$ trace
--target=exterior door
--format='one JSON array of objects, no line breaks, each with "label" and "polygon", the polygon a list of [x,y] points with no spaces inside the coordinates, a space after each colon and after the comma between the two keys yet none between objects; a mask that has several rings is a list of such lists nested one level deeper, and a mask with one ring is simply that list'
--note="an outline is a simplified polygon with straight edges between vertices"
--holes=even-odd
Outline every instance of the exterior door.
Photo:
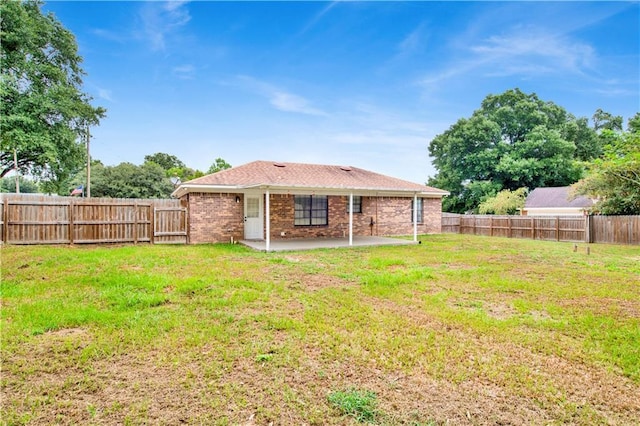
[{"label": "exterior door", "polygon": [[244,210],[244,220],[245,224],[244,229],[244,238],[249,240],[252,239],[257,239],[261,240],[264,238],[263,225],[263,200],[261,195],[247,195],[243,198],[245,199]]}]

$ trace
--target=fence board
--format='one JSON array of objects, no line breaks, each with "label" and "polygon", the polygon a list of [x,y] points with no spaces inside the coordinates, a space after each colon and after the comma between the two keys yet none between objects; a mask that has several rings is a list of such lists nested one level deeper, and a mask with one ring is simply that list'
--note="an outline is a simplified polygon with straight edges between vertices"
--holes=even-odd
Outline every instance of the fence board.
[{"label": "fence board", "polygon": [[523,238],[575,242],[584,242],[622,244],[640,244],[640,216],[522,216],[460,215],[448,213],[442,213],[442,232],[515,238]]},{"label": "fence board", "polygon": [[[186,243],[188,238],[187,217],[187,209],[180,206],[180,200],[167,200],[88,198],[60,197],[29,194],[0,194],[0,234],[3,243],[17,244],[124,243],[153,242],[154,233],[161,232],[161,242]],[[163,228],[156,230],[154,217],[156,209],[161,210]],[[164,210],[172,214],[163,214]]]}]

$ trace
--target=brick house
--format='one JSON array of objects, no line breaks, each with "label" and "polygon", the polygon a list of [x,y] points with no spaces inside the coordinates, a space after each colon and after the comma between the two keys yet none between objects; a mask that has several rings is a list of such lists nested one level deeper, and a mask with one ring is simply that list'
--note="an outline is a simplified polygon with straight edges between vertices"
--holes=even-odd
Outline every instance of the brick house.
[{"label": "brick house", "polygon": [[172,195],[179,198],[188,206],[190,243],[228,242],[235,240],[265,240],[268,248],[272,239],[342,237],[351,239],[355,236],[377,236],[414,235],[441,232],[441,200],[448,192],[438,189],[394,178],[354,167],[261,161],[257,161],[205,176],[180,184]]}]

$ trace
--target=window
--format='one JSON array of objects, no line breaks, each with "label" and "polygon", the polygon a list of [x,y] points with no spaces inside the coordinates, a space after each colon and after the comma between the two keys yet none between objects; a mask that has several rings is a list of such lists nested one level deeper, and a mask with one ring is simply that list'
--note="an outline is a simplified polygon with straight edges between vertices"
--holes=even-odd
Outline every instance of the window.
[{"label": "window", "polygon": [[[353,213],[362,213],[362,197],[360,196],[353,196]],[[346,201],[346,210],[348,214],[349,212],[349,196],[347,196]]]},{"label": "window", "polygon": [[[423,199],[421,198],[417,198],[417,223],[423,223]],[[413,223],[414,213],[414,202],[412,199],[411,206],[411,223]]]},{"label": "window", "polygon": [[315,225],[313,226],[328,225],[328,201],[327,196],[312,196],[295,196],[294,199],[295,206],[294,217],[294,224],[303,226]]}]

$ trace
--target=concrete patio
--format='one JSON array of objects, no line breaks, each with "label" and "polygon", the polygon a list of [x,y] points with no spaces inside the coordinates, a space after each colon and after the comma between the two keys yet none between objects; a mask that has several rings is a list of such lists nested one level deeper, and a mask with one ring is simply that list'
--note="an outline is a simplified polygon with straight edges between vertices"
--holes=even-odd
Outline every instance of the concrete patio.
[{"label": "concrete patio", "polygon": [[[299,239],[282,239],[270,241],[269,251],[289,251],[308,250],[324,248],[343,248],[350,247],[348,238],[304,238]],[[395,238],[371,236],[354,236],[352,247],[377,246],[404,245],[414,245],[419,243],[411,240]],[[261,251],[266,251],[266,242],[263,240],[241,240],[240,243],[248,247]]]}]

